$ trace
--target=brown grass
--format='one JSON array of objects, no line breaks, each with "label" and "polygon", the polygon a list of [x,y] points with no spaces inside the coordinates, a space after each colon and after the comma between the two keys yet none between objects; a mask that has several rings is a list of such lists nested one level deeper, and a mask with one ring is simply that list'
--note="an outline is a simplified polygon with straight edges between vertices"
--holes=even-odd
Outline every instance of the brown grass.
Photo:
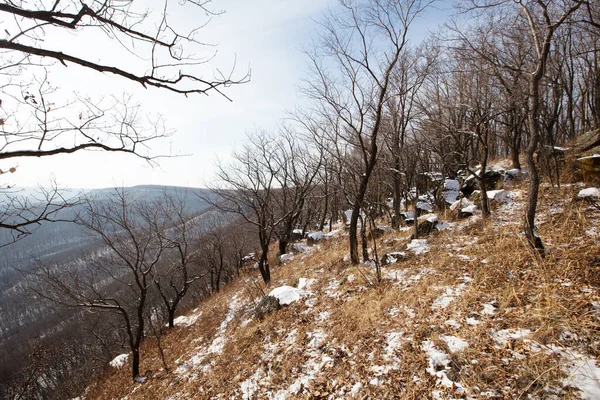
[{"label": "brown grass", "polygon": [[[378,285],[370,268],[351,266],[345,261],[347,238],[330,239],[319,245],[319,250],[272,269],[273,283],[268,289],[257,283],[258,277],[250,274],[201,303],[202,319],[190,328],[176,328],[163,336],[169,368],[173,369],[192,354],[195,347],[211,341],[227,312],[228,300],[236,293],[243,293],[247,307],[231,322],[223,355],[215,358],[212,370],[189,379],[162,370],[155,344],[150,340],[143,345],[142,371],[148,370],[146,384],[132,384],[127,369],[109,369],[89,390],[87,399],[102,398],[154,399],[179,394],[179,398],[206,398],[239,396],[239,385],[253,375],[259,366],[270,373],[268,384],[260,389],[275,392],[291,385],[304,370],[311,355],[307,350],[313,332],[318,328],[326,332],[327,340],[320,351],[333,359],[298,397],[303,398],[325,398],[345,387],[346,393],[357,382],[363,383],[361,398],[430,398],[432,390],[454,391],[436,386],[436,379],[426,372],[427,358],[421,347],[421,341],[431,340],[450,357],[448,377],[463,384],[474,395],[494,392],[498,398],[526,398],[530,395],[546,397],[545,387],[561,387],[564,376],[556,355],[531,351],[529,342],[510,340],[505,347],[493,341],[489,332],[512,328],[530,329],[531,339],[544,345],[555,344],[583,349],[594,357],[600,355],[597,340],[599,325],[589,303],[600,300],[598,290],[582,291],[600,286],[600,246],[597,239],[584,233],[600,220],[599,212],[585,203],[572,201],[577,188],[569,187],[558,189],[543,187],[539,231],[550,252],[542,259],[530,250],[520,234],[520,217],[507,226],[497,226],[496,215],[501,208],[495,207],[490,221],[470,224],[451,233],[443,232],[429,237],[432,248],[428,255],[409,258],[395,265],[383,267],[384,272],[394,270],[407,277],[414,276],[424,269],[430,269],[418,280],[407,283],[385,280]],[[273,315],[241,325],[251,314],[252,301],[273,287],[283,284],[294,285],[302,277],[319,279],[311,288],[317,301],[309,312],[301,300]],[[393,363],[398,367],[382,375],[380,386],[368,384],[376,375],[370,367],[386,363],[386,332],[403,332],[405,339],[401,348],[394,353]],[[432,303],[448,287],[456,287],[466,275],[473,279],[459,296],[443,310],[432,310]],[[387,233],[377,242],[380,253],[401,249],[408,241],[408,233]],[[469,346],[462,352],[451,354],[441,335],[453,335],[468,340]],[[494,316],[481,315],[483,303],[492,303],[497,307]],[[332,282],[339,282],[334,299],[328,296]],[[453,247],[469,240],[475,241],[458,252]],[[576,398],[574,391],[564,390],[561,398]],[[455,329],[445,322],[451,317],[461,325]],[[465,324],[467,316],[480,320],[478,325]],[[284,344],[291,331],[296,331],[295,340]],[[275,347],[274,353],[265,358],[264,353],[269,346]],[[318,319],[321,312],[329,312],[327,321]],[[460,252],[468,261],[457,257]]]}]

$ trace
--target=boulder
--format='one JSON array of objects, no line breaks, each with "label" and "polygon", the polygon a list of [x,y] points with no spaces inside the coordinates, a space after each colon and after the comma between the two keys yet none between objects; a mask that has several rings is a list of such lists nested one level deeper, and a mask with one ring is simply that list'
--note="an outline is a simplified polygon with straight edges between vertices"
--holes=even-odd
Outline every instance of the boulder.
[{"label": "boulder", "polygon": [[413,223],[414,219],[414,212],[401,212],[399,216],[401,221],[405,224],[408,225]]},{"label": "boulder", "polygon": [[292,246],[292,251],[298,253],[302,253],[310,251],[310,246],[306,245],[308,244],[300,243],[293,243]]},{"label": "boulder", "polygon": [[267,315],[277,311],[281,309],[281,306],[279,301],[276,297],[269,295],[263,297],[255,308],[255,317],[258,319],[263,319]]},{"label": "boulder", "polygon": [[378,226],[373,230],[371,231],[369,235],[369,239],[371,239],[375,238],[376,239],[381,237],[387,232],[391,231],[392,229],[391,227],[387,226]]},{"label": "boulder", "polygon": [[440,187],[440,191],[438,194],[438,207],[445,208],[454,203],[459,198],[461,186],[458,180],[452,179],[445,179],[444,184]]},{"label": "boulder", "polygon": [[307,243],[308,245],[312,245],[323,240],[325,236],[323,232],[319,231],[315,231],[317,232],[309,232],[307,235]]},{"label": "boulder", "polygon": [[406,253],[401,251],[395,251],[397,252],[393,252],[387,253],[383,256],[381,261],[383,266],[384,265],[392,264],[397,263],[397,262],[406,258]]},{"label": "boulder", "polygon": [[[504,176],[504,170],[490,169],[486,169],[483,181],[487,190],[491,190],[495,189],[497,185]],[[470,175],[465,181],[461,188],[461,191],[465,197],[469,197],[475,190],[480,189],[480,182],[474,175]],[[476,171],[476,173],[480,174],[480,171]]]},{"label": "boulder", "polygon": [[576,171],[581,177],[584,181],[596,180],[600,179],[600,154],[595,154],[590,156],[582,157],[576,159],[574,165]]},{"label": "boulder", "polygon": [[302,240],[304,235],[302,234],[304,233],[302,229],[294,229],[291,234],[290,238],[292,242],[296,242]]},{"label": "boulder", "polygon": [[572,153],[584,156],[594,152],[600,149],[600,129],[595,130],[587,132],[577,137],[573,144],[572,149]]},{"label": "boulder", "polygon": [[521,170],[519,169],[511,169],[505,171],[503,180],[505,185],[513,185],[519,182],[521,182],[526,174]]},{"label": "boulder", "polygon": [[501,189],[500,190],[496,190],[488,191],[487,194],[489,201],[494,203],[499,204],[507,203],[512,201],[511,193],[508,191]]},{"label": "boulder", "polygon": [[[419,238],[420,237],[428,236],[434,231],[436,226],[438,222],[438,216],[435,214],[428,214],[418,218],[418,225],[417,230]],[[414,232],[412,237],[414,240]]]},{"label": "boulder", "polygon": [[577,196],[577,199],[586,201],[596,207],[600,209],[600,188],[591,187],[584,189],[580,190]]},{"label": "boulder", "polygon": [[459,214],[459,218],[467,218],[472,216],[476,213],[477,207],[476,205],[471,205],[461,209]]},{"label": "boulder", "polygon": [[283,263],[294,258],[294,254],[292,253],[285,253],[287,254],[282,254],[279,258],[279,262],[282,263]]},{"label": "boulder", "polygon": [[459,219],[471,217],[475,212],[477,208],[471,200],[464,198],[452,204],[450,208],[451,212],[451,216],[454,218],[459,218]]},{"label": "boulder", "polygon": [[291,286],[282,286],[272,290],[269,294],[269,296],[276,297],[280,305],[288,305],[300,299],[305,295],[305,291]]},{"label": "boulder", "polygon": [[580,190],[577,196],[579,198],[588,199],[593,199],[597,200],[600,199],[600,188],[590,187]]}]

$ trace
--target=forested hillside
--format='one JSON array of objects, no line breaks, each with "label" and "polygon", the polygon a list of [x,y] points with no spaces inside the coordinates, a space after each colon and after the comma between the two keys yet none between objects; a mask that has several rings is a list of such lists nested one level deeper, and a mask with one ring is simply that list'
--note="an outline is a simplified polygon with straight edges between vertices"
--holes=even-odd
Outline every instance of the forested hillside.
[{"label": "forested hillside", "polygon": [[[219,158],[205,190],[148,186],[94,191],[71,198],[56,185],[43,192],[37,203],[21,199],[5,184],[0,214],[0,305],[1,393],[6,398],[253,398],[598,398],[598,221],[600,186],[600,2],[588,0],[343,0],[326,4],[301,46],[306,66],[297,92],[289,92],[298,102],[267,129],[256,125],[226,158]],[[0,126],[6,143],[0,148],[1,176],[18,176],[18,160],[60,157],[87,151],[135,156],[151,165],[180,155],[162,142],[173,134],[166,123],[185,115],[145,115],[129,96],[95,99],[74,92],[72,100],[59,99],[46,78],[54,66],[68,66],[144,88],[149,99],[156,91],[185,98],[214,93],[229,101],[232,86],[252,84],[250,70],[223,69],[212,52],[193,52],[215,48],[199,38],[203,26],[223,13],[208,2],[188,0],[150,12],[134,1],[60,1],[0,3],[0,13],[11,17],[0,43],[0,72],[11,80],[2,87]],[[54,46],[79,48],[77,40],[97,29],[100,33],[94,55],[56,51]],[[298,40],[298,35],[267,28],[262,35]],[[268,110],[257,96],[259,121]],[[226,130],[201,137],[217,142]],[[191,21],[190,6],[205,18]],[[115,60],[111,45],[126,51]],[[225,123],[235,115],[210,115]],[[281,84],[274,75],[268,85]]]},{"label": "forested hillside", "polygon": [[[136,382],[130,379],[130,357],[126,352],[113,360],[105,373],[83,392],[82,399],[222,398],[265,399],[321,398],[483,399],[498,398],[569,399],[596,399],[600,394],[600,376],[598,339],[600,292],[599,236],[600,190],[581,184],[541,185],[538,229],[550,248],[543,257],[530,248],[519,223],[526,201],[524,183],[508,179],[489,192],[491,216],[483,219],[481,209],[464,197],[448,209],[424,213],[419,219],[420,238],[416,240],[411,220],[403,221],[398,230],[381,224],[367,234],[369,260],[353,265],[347,252],[348,226],[341,220],[317,236],[314,232],[293,242],[288,253],[272,260],[271,283],[265,286],[259,273],[251,269],[220,292],[199,303],[196,309],[177,318],[175,326],[158,341],[149,337],[142,348],[144,373]],[[387,217],[378,217],[377,224],[391,222]],[[446,198],[458,195],[452,190],[445,190]],[[454,182],[446,179],[447,187],[452,188]]]}]

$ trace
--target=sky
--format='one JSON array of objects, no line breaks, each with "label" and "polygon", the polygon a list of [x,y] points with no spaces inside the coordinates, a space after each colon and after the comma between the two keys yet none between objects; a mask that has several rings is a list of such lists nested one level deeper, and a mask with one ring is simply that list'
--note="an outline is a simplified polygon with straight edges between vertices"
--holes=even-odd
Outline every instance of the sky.
[{"label": "sky", "polygon": [[[316,23],[327,9],[337,5],[337,0],[214,0],[211,7],[226,12],[214,17],[197,35],[202,41],[216,45],[217,55],[205,67],[205,73],[210,74],[214,68],[230,69],[234,62],[239,76],[251,69],[251,82],[224,89],[231,102],[218,94],[183,96],[156,89],[144,89],[138,84],[71,65],[67,67],[57,64],[49,69],[49,80],[67,96],[74,92],[94,96],[131,94],[133,101],[139,103],[143,112],[152,115],[159,113],[164,117],[167,127],[175,132],[169,139],[153,145],[152,154],[178,154],[182,156],[161,159],[159,167],[151,167],[143,160],[131,155],[100,152],[86,152],[35,159],[20,159],[17,163],[17,172],[5,178],[3,183],[24,187],[41,185],[46,187],[53,178],[62,188],[81,189],[147,184],[204,187],[213,179],[217,160],[226,163],[235,148],[243,144],[248,133],[254,130],[274,130],[282,119],[302,101],[298,90],[308,72],[308,63],[302,49],[309,45],[318,28]],[[58,50],[73,52],[95,61],[113,60],[116,64],[130,59],[117,44],[95,34],[88,35],[59,32],[53,38]],[[169,14],[180,27],[192,27],[204,21],[204,15],[188,8],[169,9]],[[432,10],[420,20],[415,28],[415,36],[424,36],[429,29],[434,29],[442,19],[440,10]],[[144,4],[161,9],[161,0],[144,0]],[[132,63],[126,67],[135,67],[135,59]]]}]

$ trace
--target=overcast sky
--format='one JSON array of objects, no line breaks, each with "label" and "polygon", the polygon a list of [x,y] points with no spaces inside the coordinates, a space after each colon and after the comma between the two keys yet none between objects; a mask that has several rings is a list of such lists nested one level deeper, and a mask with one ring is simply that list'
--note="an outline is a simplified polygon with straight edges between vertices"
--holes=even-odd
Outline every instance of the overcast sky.
[{"label": "overcast sky", "polygon": [[[168,128],[177,131],[172,137],[153,149],[155,154],[173,152],[191,155],[161,160],[159,168],[151,168],[142,160],[130,155],[120,155],[97,152],[81,152],[76,154],[36,159],[19,160],[17,173],[11,176],[12,183],[22,186],[46,185],[53,176],[62,187],[77,188],[94,188],[148,184],[191,186],[200,187],[213,177],[216,158],[227,161],[235,147],[243,143],[248,132],[257,129],[273,129],[285,114],[300,102],[298,87],[307,75],[307,60],[301,51],[316,33],[316,22],[327,8],[336,6],[338,0],[214,0],[213,6],[226,12],[214,18],[202,31],[198,38],[218,45],[218,54],[212,65],[226,69],[237,59],[237,70],[241,74],[251,67],[251,82],[225,90],[233,103],[213,92],[208,96],[195,95],[187,98],[156,89],[145,89],[122,79],[85,71],[75,66],[64,67],[58,64],[52,68],[50,77],[53,84],[65,90],[98,95],[131,93],[136,101],[141,103],[144,111],[150,113],[160,112],[166,120]],[[75,43],[81,54],[91,57],[102,51],[111,53],[113,49],[99,49],[93,37],[83,39],[72,36],[65,36],[64,42]],[[417,38],[436,28],[441,19],[439,11],[431,10],[418,24],[414,32]],[[198,15],[174,14],[177,23],[192,27]],[[143,0],[148,3],[155,0]]]}]

